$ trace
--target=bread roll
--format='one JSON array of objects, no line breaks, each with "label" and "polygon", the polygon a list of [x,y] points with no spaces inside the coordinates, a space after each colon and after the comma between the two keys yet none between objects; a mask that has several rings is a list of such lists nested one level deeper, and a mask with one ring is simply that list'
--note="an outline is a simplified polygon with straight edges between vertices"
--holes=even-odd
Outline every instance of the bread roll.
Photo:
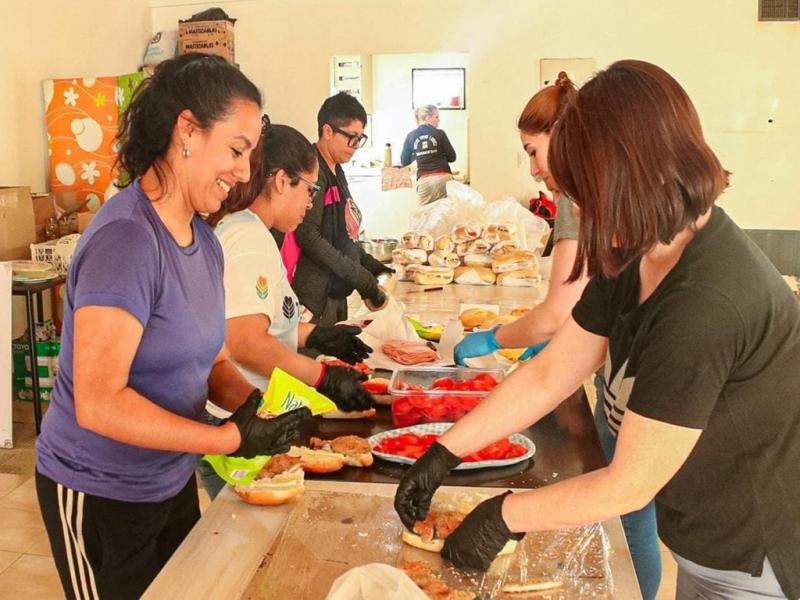
[{"label": "bread roll", "polygon": [[516,240],[516,225],[509,223],[497,223],[488,225],[483,234],[483,238],[490,244],[495,244],[501,241],[512,240]]},{"label": "bread roll", "polygon": [[376,415],[376,408],[369,408],[364,410],[344,411],[336,409],[322,414],[321,417],[327,419],[353,419],[374,418]]},{"label": "bread roll", "polygon": [[428,256],[428,261],[431,266],[454,268],[460,266],[461,262],[460,258],[454,253],[440,254],[442,253],[434,252]]},{"label": "bread roll", "polygon": [[459,315],[459,318],[465,328],[473,328],[478,326],[489,319],[496,317],[497,313],[486,309],[476,308],[466,310]]},{"label": "bread roll", "polygon": [[453,252],[455,248],[455,245],[449,235],[445,234],[440,236],[435,239],[434,244],[434,251],[443,254],[447,254]]},{"label": "bread roll", "polygon": [[459,284],[478,285],[493,285],[495,281],[495,274],[490,268],[481,266],[462,266],[454,269],[454,281]]},{"label": "bread roll", "polygon": [[479,238],[469,243],[467,250],[467,254],[483,254],[488,253],[492,246],[486,240]]},{"label": "bread roll", "polygon": [[503,240],[494,245],[491,249],[489,254],[494,258],[506,255],[519,250],[519,243],[515,240]]},{"label": "bread roll", "polygon": [[481,231],[480,227],[474,224],[467,224],[461,223],[454,226],[451,232],[451,239],[457,244],[474,240],[480,237]]},{"label": "bread roll", "polygon": [[423,233],[419,233],[418,248],[429,252],[434,250],[434,242],[433,238],[430,234],[422,232]]},{"label": "bread roll", "polygon": [[401,244],[403,248],[412,249],[419,248],[419,234],[416,232],[408,232],[402,235]]},{"label": "bread roll", "polygon": [[412,278],[412,282],[422,285],[444,285],[452,282],[454,273],[452,268],[444,267],[438,267],[421,265],[413,271]]},{"label": "bread roll", "polygon": [[300,465],[296,465],[282,473],[269,477],[257,478],[247,485],[236,485],[233,490],[247,503],[258,505],[275,505],[284,504],[304,491],[304,472]]},{"label": "bread roll", "polygon": [[470,266],[481,266],[490,267],[492,263],[492,257],[487,254],[467,254],[463,256],[463,261],[465,265]]},{"label": "bread roll", "polygon": [[[401,538],[403,542],[414,547],[436,553],[440,553],[444,544],[444,539],[438,538],[434,538],[429,541],[424,540],[418,534],[411,532],[404,528],[401,534]],[[508,540],[506,544],[498,551],[498,556],[506,555],[513,553],[517,545],[517,540]]]},{"label": "bread roll", "polygon": [[392,251],[392,256],[393,262],[401,265],[416,264],[424,264],[427,260],[428,254],[424,250],[416,249],[400,248]]},{"label": "bread roll", "polygon": [[511,287],[531,287],[537,285],[539,279],[536,270],[528,268],[503,272],[497,275],[496,283],[499,285]]},{"label": "bread roll", "polygon": [[492,261],[492,270],[496,273],[500,273],[522,269],[528,269],[535,270],[538,274],[538,265],[533,252],[518,250],[518,251],[497,257]]},{"label": "bread roll", "polygon": [[459,256],[465,256],[468,252],[470,242],[462,242],[455,245],[455,253]]}]

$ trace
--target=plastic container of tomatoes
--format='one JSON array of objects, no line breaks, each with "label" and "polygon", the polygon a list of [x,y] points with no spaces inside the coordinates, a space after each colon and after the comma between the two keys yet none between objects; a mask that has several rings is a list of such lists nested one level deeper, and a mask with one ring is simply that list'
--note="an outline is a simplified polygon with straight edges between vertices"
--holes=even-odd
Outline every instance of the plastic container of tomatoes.
[{"label": "plastic container of tomatoes", "polygon": [[504,377],[503,369],[482,369],[443,367],[439,368],[409,367],[396,370],[393,374],[388,389],[392,399],[392,414],[394,427],[402,427],[421,423],[442,422],[455,422],[476,406]]}]

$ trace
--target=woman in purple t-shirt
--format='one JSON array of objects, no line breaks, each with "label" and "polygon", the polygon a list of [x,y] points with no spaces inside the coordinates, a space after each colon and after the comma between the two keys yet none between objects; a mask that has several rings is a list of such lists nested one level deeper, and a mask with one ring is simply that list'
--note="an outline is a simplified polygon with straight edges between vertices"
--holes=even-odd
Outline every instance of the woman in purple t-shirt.
[{"label": "woman in purple t-shirt", "polygon": [[[68,276],[59,373],[37,445],[37,494],[56,564],[67,598],[139,598],[200,516],[194,470],[196,454],[230,454],[247,457],[282,452],[309,414],[307,408],[267,421],[254,417],[260,394],[234,367],[224,347],[225,328],[222,251],[212,231],[197,214],[216,212],[234,185],[250,179],[249,156],[261,137],[260,92],[240,71],[220,58],[194,54],[163,62],[136,93],[119,130],[119,162],[133,182],[105,204],[80,240]],[[234,413],[226,423],[216,428],[199,421],[207,398]]]}]

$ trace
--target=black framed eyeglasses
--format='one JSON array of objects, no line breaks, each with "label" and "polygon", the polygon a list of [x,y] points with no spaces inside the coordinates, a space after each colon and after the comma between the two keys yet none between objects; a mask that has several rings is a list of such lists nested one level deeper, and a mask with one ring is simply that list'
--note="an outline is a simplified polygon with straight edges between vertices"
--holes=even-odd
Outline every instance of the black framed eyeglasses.
[{"label": "black framed eyeglasses", "polygon": [[333,131],[340,134],[344,136],[348,139],[347,145],[351,148],[360,148],[364,146],[368,140],[368,136],[364,134],[357,134],[348,132],[341,129],[335,126],[330,125]]},{"label": "black framed eyeglasses", "polygon": [[315,183],[307,180],[301,176],[298,175],[297,178],[298,180],[303,182],[307,186],[308,190],[309,199],[312,199],[315,194],[321,190],[321,187]]}]

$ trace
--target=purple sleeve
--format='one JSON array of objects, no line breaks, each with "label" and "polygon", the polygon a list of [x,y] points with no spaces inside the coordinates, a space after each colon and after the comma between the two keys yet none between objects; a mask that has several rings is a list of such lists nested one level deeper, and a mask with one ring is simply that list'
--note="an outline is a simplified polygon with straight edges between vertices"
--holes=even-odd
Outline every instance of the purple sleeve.
[{"label": "purple sleeve", "polygon": [[157,297],[160,268],[158,248],[153,237],[142,225],[129,220],[118,220],[110,223],[95,231],[82,251],[75,269],[73,295],[73,307],[75,311],[84,306],[103,306],[120,308],[133,315],[145,327],[148,321]]}]

